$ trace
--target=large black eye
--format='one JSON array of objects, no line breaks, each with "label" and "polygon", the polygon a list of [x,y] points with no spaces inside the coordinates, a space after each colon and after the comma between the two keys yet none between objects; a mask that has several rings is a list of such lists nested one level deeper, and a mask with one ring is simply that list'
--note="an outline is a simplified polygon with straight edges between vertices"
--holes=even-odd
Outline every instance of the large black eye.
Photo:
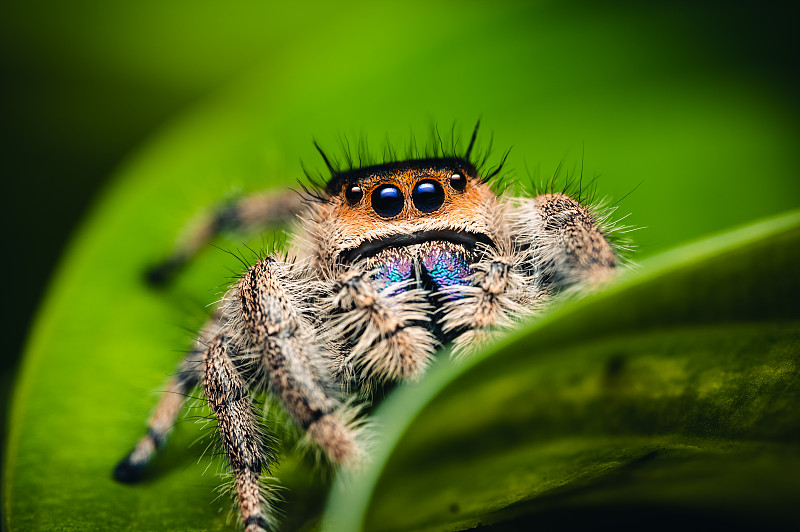
[{"label": "large black eye", "polygon": [[361,188],[356,185],[348,185],[345,194],[347,201],[351,204],[356,204],[361,200],[363,196],[363,192]]},{"label": "large black eye", "polygon": [[435,211],[441,207],[444,201],[444,191],[440,184],[434,180],[425,180],[418,183],[413,190],[412,195],[413,202],[416,208],[423,212],[431,212]]},{"label": "large black eye", "polygon": [[398,214],[403,210],[404,200],[402,193],[398,188],[392,185],[381,185],[374,190],[371,196],[371,200],[374,211],[380,216],[385,218],[389,218]]}]

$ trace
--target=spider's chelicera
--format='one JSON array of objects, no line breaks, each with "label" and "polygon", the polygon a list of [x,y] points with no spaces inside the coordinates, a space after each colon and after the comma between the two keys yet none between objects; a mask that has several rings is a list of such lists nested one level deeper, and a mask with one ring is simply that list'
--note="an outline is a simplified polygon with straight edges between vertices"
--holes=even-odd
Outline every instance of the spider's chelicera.
[{"label": "spider's chelicera", "polygon": [[215,416],[222,445],[233,473],[241,521],[248,532],[273,527],[269,501],[262,483],[278,457],[263,434],[251,394],[266,391],[277,399],[292,420],[335,463],[350,465],[362,461],[363,453],[350,395],[366,403],[374,386],[419,377],[442,346],[452,345],[452,357],[467,356],[499,331],[542,308],[559,290],[603,281],[611,275],[619,262],[605,229],[591,209],[564,193],[551,191],[531,198],[495,194],[470,158],[476,134],[463,154],[447,154],[339,170],[322,154],[332,174],[326,185],[310,196],[262,194],[241,199],[210,218],[178,246],[172,257],[151,272],[151,280],[162,281],[221,229],[266,227],[298,215],[299,229],[286,260],[267,256],[248,269],[224,296],[170,383],[149,422],[147,432],[113,471],[119,481],[134,482],[167,436],[192,388],[200,386]]}]

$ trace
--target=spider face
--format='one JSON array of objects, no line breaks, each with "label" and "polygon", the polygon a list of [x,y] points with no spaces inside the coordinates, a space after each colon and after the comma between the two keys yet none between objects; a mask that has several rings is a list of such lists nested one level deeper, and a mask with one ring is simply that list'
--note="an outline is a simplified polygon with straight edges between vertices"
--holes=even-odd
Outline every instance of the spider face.
[{"label": "spider face", "polygon": [[318,239],[317,256],[328,264],[345,266],[365,259],[368,266],[380,270],[376,277],[391,281],[409,280],[414,276],[412,270],[433,273],[434,288],[465,281],[471,271],[468,266],[478,244],[492,246],[495,232],[490,214],[497,208],[497,198],[479,176],[472,164],[461,158],[438,158],[392,163],[364,168],[337,175],[327,186],[328,202],[319,212],[314,223],[323,237]]},{"label": "spider face", "polygon": [[[469,161],[457,158],[438,158],[394,163],[368,167],[338,175],[326,187],[330,196],[328,208],[322,209],[316,223],[329,238],[320,240],[321,245],[317,252],[323,259],[344,269],[358,263],[368,272],[376,289],[381,290],[399,282],[402,286],[391,291],[396,294],[414,287],[424,290],[426,303],[437,309],[449,298],[441,295],[449,287],[469,284],[469,278],[476,272],[469,266],[477,260],[479,248],[493,247],[497,231],[493,226],[491,214],[497,210],[497,199]],[[428,327],[441,342],[447,341],[450,336],[442,333],[440,324],[433,318]]]}]

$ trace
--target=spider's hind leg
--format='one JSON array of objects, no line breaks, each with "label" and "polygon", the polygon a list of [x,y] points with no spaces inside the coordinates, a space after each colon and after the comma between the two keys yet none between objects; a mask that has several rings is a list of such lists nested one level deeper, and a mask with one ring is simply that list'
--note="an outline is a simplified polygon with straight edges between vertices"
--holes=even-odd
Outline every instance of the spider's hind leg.
[{"label": "spider's hind leg", "polygon": [[260,193],[247,196],[225,204],[195,220],[187,229],[168,256],[145,271],[146,281],[153,286],[162,286],[168,284],[177,273],[207,244],[216,236],[227,231],[240,232],[262,230],[289,222],[305,206],[303,196],[293,191],[279,193]]},{"label": "spider's hind leg", "polygon": [[147,465],[165,443],[170,431],[173,427],[191,390],[200,383],[203,373],[203,355],[207,348],[207,344],[214,336],[220,327],[219,319],[215,316],[203,329],[193,348],[182,359],[174,376],[169,380],[160,400],[147,423],[147,431],[138,441],[134,447],[116,466],[113,471],[113,478],[122,483],[133,483],[141,480]]}]

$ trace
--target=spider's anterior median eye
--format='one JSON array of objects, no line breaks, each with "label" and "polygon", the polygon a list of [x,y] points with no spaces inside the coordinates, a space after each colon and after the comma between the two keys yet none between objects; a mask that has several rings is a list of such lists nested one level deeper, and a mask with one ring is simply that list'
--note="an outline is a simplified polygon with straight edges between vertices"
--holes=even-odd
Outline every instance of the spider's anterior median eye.
[{"label": "spider's anterior median eye", "polygon": [[450,183],[453,188],[459,191],[463,191],[466,186],[466,180],[465,175],[459,172],[455,172],[450,177]]},{"label": "spider's anterior median eye", "polygon": [[371,197],[372,205],[375,212],[380,216],[385,218],[389,218],[398,214],[402,211],[404,204],[404,199],[401,191],[396,187],[392,185],[382,185],[374,190]]},{"label": "spider's anterior median eye", "polygon": [[444,191],[442,187],[437,181],[431,180],[425,180],[418,183],[415,187],[412,193],[412,199],[414,204],[417,209],[423,212],[433,212],[440,208],[444,201]]},{"label": "spider's anterior median eye", "polygon": [[363,196],[363,191],[359,186],[355,185],[350,185],[347,189],[345,193],[345,197],[350,204],[354,204],[359,202]]}]

